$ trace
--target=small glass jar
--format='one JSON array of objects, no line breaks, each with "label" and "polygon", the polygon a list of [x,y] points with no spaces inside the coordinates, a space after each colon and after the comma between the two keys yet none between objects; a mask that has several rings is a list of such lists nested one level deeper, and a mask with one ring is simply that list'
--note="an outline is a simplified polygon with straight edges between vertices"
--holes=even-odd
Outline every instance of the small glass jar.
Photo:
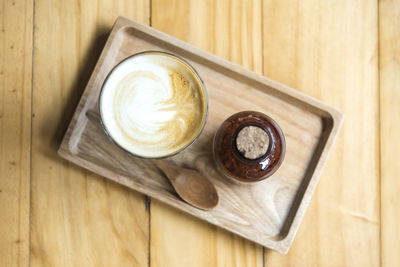
[{"label": "small glass jar", "polygon": [[[244,111],[235,114],[225,120],[219,128],[214,139],[213,149],[215,161],[218,169],[224,176],[236,182],[243,183],[251,183],[258,182],[265,179],[275,173],[280,166],[284,158],[285,152],[285,139],[281,129],[273,119],[262,113],[254,111]],[[249,143],[242,146],[238,138]],[[251,151],[255,147],[260,151]],[[263,153],[259,155],[250,152]],[[245,152],[246,147],[251,149]],[[264,143],[267,137],[267,145]],[[243,131],[247,127],[245,131]]]}]

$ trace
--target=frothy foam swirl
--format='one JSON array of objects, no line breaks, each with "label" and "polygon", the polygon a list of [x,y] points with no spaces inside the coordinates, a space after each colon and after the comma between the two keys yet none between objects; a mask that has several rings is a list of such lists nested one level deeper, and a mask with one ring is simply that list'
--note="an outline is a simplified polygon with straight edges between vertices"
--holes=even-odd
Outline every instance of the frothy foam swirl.
[{"label": "frothy foam swirl", "polygon": [[114,69],[103,86],[103,90],[100,102],[100,109],[105,127],[115,142],[127,150],[137,155],[145,157],[158,157],[173,154],[189,144],[197,135],[201,129],[205,116],[205,97],[198,79],[185,63],[173,57],[162,54],[142,54],[128,59],[124,61]]}]

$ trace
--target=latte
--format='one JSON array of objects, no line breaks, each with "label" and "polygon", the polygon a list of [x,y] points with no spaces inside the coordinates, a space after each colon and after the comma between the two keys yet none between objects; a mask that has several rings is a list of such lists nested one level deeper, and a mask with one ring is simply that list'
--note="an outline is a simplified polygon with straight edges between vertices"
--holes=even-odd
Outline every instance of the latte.
[{"label": "latte", "polygon": [[103,125],[110,137],[121,147],[135,155],[147,158],[155,158],[168,156],[176,153],[191,144],[201,131],[205,123],[207,110],[207,101],[204,87],[199,77],[190,65],[176,57],[162,52],[145,52],[133,56],[123,61],[113,69],[104,83],[100,97],[100,113]]}]

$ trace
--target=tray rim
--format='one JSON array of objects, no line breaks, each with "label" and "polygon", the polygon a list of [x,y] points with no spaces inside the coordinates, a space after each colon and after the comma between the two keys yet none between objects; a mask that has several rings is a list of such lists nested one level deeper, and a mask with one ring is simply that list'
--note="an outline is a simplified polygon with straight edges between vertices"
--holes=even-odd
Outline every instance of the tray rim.
[{"label": "tray rim", "polygon": [[[112,44],[115,36],[118,32],[127,28],[132,28],[167,43],[171,43],[176,46],[184,50],[213,62],[233,72],[249,78],[273,88],[278,91],[302,102],[323,113],[319,117],[328,117],[332,122],[332,126],[326,140],[317,163],[305,189],[300,203],[293,216],[293,219],[285,236],[281,239],[277,240],[273,238],[267,239],[262,242],[250,239],[234,229],[229,229],[216,224],[210,220],[197,216],[197,217],[221,228],[234,233],[260,245],[276,251],[282,254],[287,254],[294,239],[319,180],[334,142],[343,123],[344,117],[344,113],[338,109],[326,103],[264,76],[249,70],[236,64],[194,46],[151,27],[122,16],[118,16],[107,39],[106,43],[97,61],[94,69],[77,106],[58,150],[58,155],[67,160],[79,166],[89,170],[95,173],[99,173],[101,167],[89,161],[76,157],[70,150],[68,144],[72,131],[76,124],[80,113],[87,101],[82,102],[83,98],[87,99],[90,90],[97,77],[97,75]],[[173,202],[167,202],[144,187],[137,184],[135,188],[129,187],[134,190],[159,200],[184,212],[193,216],[190,212],[181,208]],[[111,180],[110,176],[116,176],[110,171],[106,170],[110,175],[101,175]],[[85,161],[85,165],[78,161]],[[104,172],[103,168],[100,172]]]}]

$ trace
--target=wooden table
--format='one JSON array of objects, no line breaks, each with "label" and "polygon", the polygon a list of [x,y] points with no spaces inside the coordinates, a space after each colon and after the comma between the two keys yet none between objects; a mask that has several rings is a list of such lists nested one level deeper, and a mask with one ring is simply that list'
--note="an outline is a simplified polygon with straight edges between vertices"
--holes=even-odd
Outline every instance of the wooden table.
[{"label": "wooden table", "polygon": [[[0,7],[0,222],[0,266],[123,266],[400,266],[400,163],[400,141],[400,0],[330,0],[326,1],[252,0],[217,1],[105,0],[76,1],[36,0],[3,0]],[[75,166],[57,157],[56,151],[114,20],[119,15],[123,15],[151,26],[338,107],[345,112],[345,122],[293,245],[288,255],[280,255],[139,194]]]}]

